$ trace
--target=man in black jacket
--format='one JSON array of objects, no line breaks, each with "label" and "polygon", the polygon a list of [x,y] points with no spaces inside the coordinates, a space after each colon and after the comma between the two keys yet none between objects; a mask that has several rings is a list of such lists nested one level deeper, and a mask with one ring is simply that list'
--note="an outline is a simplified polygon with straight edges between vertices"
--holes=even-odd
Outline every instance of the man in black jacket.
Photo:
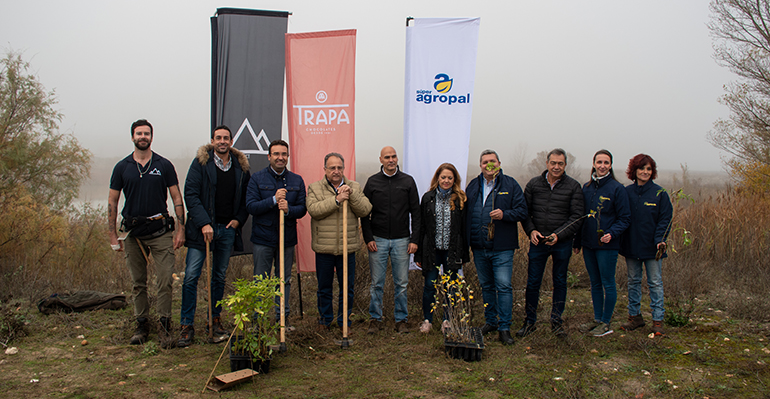
[{"label": "man in black jacket", "polygon": [[223,327],[220,318],[221,306],[215,305],[223,298],[226,273],[233,248],[239,251],[244,250],[240,231],[248,216],[245,204],[246,188],[250,177],[248,160],[245,154],[232,147],[233,139],[230,129],[223,125],[215,128],[211,135],[211,143],[200,147],[189,168],[184,189],[184,196],[188,209],[188,222],[186,226],[187,241],[185,244],[188,248],[185,273],[182,290],[182,302],[180,316],[181,331],[177,346],[184,347],[191,345],[194,339],[194,319],[196,311],[198,282],[206,257],[206,243],[210,244],[210,250],[213,254],[211,281],[212,320],[209,320],[206,330],[213,327],[212,344],[228,340],[229,334]]},{"label": "man in black jacket", "polygon": [[[381,171],[370,177],[365,185],[364,193],[373,206],[370,216],[361,219],[363,234],[369,253],[369,261],[372,280],[370,291],[371,298],[369,310],[371,319],[367,333],[373,334],[382,328],[382,298],[388,258],[390,256],[395,291],[394,308],[395,329],[400,333],[408,333],[407,320],[408,315],[407,302],[407,293],[409,262],[409,255],[416,252],[419,232],[420,214],[419,196],[414,178],[399,170],[397,154],[393,147],[387,146],[382,149],[379,160],[382,164]],[[410,233],[410,214],[412,228]]]},{"label": "man in black jacket", "polygon": [[526,318],[522,327],[515,335],[523,337],[535,331],[540,289],[548,256],[552,256],[553,266],[553,302],[551,314],[551,326],[554,333],[561,338],[565,336],[561,316],[565,306],[567,286],[567,275],[573,236],[581,227],[580,220],[584,212],[584,203],[581,185],[574,179],[565,174],[567,159],[565,151],[558,148],[551,151],[547,157],[547,170],[541,175],[529,180],[524,192],[529,215],[523,222],[523,226],[531,241],[529,253],[528,278],[526,289]]}]

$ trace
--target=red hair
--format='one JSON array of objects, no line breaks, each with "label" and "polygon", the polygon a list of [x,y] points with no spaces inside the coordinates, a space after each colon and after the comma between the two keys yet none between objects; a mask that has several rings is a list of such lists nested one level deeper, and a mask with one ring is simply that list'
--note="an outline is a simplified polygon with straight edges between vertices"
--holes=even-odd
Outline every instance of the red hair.
[{"label": "red hair", "polygon": [[635,181],[637,180],[636,171],[640,169],[649,164],[652,170],[650,179],[653,180],[657,177],[657,170],[656,163],[653,158],[646,154],[638,154],[632,158],[629,162],[628,168],[626,171],[627,176],[630,180]]}]

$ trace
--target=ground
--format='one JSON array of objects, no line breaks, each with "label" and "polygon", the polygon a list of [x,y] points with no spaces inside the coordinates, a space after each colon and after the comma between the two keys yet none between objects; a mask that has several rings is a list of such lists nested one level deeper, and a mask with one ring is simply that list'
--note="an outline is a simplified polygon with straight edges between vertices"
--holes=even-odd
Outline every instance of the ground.
[{"label": "ground", "polygon": [[[320,331],[316,328],[314,292],[305,289],[305,317],[291,319],[297,330],[287,335],[287,353],[274,353],[270,373],[256,376],[252,381],[219,393],[203,390],[209,375],[230,372],[227,352],[216,365],[225,345],[204,344],[201,320],[205,320],[205,302],[198,308],[196,343],[188,348],[160,349],[154,331],[148,344],[141,346],[126,345],[133,329],[131,309],[45,316],[27,303],[19,302],[15,310],[25,317],[28,334],[10,343],[19,350],[17,354],[0,354],[0,390],[4,397],[127,398],[183,398],[205,396],[334,398],[338,397],[507,398],[770,398],[770,325],[732,318],[725,312],[710,307],[707,300],[697,300],[689,325],[682,327],[666,326],[666,336],[651,338],[649,312],[645,314],[648,326],[626,334],[617,328],[625,317],[625,299],[621,294],[616,311],[615,333],[601,338],[582,336],[576,326],[591,319],[589,292],[584,288],[570,288],[565,316],[569,337],[562,342],[553,336],[547,323],[538,322],[538,331],[508,347],[501,344],[494,333],[486,335],[482,361],[471,363],[445,356],[442,335],[435,329],[428,335],[417,332],[419,304],[410,302],[411,334],[395,334],[392,319],[379,334],[366,335],[366,315],[354,314],[349,349],[341,349],[337,342],[341,337],[340,330]],[[545,320],[550,299],[547,291],[542,294],[540,318]],[[520,324],[521,304],[518,300],[514,312],[514,329]],[[474,324],[482,324],[481,315],[474,317]],[[173,304],[179,311],[178,297]]]}]

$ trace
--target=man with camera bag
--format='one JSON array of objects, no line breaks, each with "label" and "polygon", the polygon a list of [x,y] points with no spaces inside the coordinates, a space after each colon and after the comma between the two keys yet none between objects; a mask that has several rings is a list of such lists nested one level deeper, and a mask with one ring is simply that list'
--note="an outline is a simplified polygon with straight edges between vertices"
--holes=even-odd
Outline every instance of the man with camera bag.
[{"label": "man with camera bag", "polygon": [[[177,340],[171,338],[172,273],[175,261],[174,251],[185,243],[184,220],[184,207],[175,169],[171,162],[150,150],[153,137],[153,127],[147,120],[139,119],[131,125],[131,139],[135,146],[133,153],[116,164],[111,177],[108,201],[108,216],[110,244],[115,251],[126,251],[126,263],[133,281],[134,314],[137,320],[137,328],[129,343],[137,346],[147,341],[150,329],[149,316],[149,303],[147,291],[147,270],[149,255],[153,257],[157,275],[157,311],[160,317],[159,339],[162,347],[173,347]],[[121,214],[123,218],[121,231],[129,231],[125,240],[119,240],[116,227],[117,207],[121,190],[126,201]],[[176,221],[168,215],[167,198],[170,193],[174,206]]]}]

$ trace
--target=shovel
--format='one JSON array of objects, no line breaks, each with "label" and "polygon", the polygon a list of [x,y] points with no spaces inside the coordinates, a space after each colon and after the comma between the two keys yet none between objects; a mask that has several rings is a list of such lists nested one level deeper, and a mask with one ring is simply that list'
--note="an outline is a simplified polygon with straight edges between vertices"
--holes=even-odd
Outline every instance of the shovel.
[{"label": "shovel", "polygon": [[279,353],[284,353],[287,349],[285,339],[285,285],[284,281],[285,275],[284,265],[285,261],[285,216],[283,211],[279,209],[279,264],[280,286],[280,294],[281,294],[279,303],[280,309],[280,340]]}]

